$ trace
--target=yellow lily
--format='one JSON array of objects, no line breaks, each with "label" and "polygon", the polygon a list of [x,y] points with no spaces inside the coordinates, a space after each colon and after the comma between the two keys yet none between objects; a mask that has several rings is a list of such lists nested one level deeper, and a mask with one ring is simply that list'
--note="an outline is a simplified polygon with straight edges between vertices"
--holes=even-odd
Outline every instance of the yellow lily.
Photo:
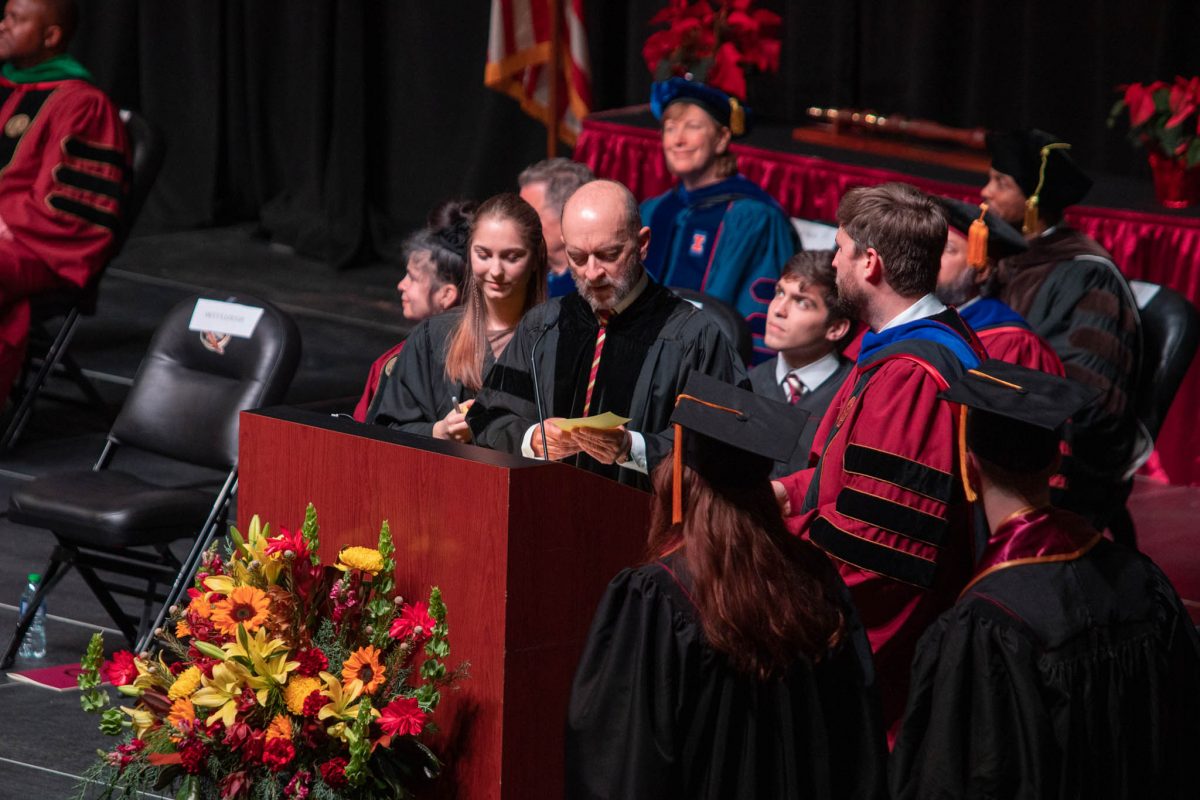
[{"label": "yellow lily", "polygon": [[[342,720],[327,728],[327,734],[351,743],[354,737],[351,728],[359,712],[359,704],[354,702],[360,698],[362,692],[360,687],[343,687],[339,679],[327,672],[320,672],[320,677],[327,687],[321,693],[332,701],[319,710],[318,719],[323,720],[331,718]],[[372,707],[372,717],[380,717],[380,712]]]},{"label": "yellow lily", "polygon": [[134,664],[138,672],[137,677],[132,681],[132,685],[139,693],[151,688],[159,688],[165,691],[169,688],[170,682],[163,676],[170,675],[169,669],[165,664],[160,653],[158,663],[151,662],[147,663],[140,657],[134,658]]},{"label": "yellow lily", "polygon": [[130,717],[132,722],[135,738],[140,738],[149,730],[155,726],[156,722],[156,718],[154,714],[146,709],[121,706],[120,710]]},{"label": "yellow lily", "polygon": [[253,636],[247,634],[243,626],[239,625],[237,640],[222,646],[228,658],[235,658],[251,669],[245,683],[255,690],[259,704],[266,705],[270,689],[275,686],[281,690],[286,685],[289,673],[299,667],[300,662],[287,660],[290,652],[286,643],[280,639],[268,640],[265,628],[259,628]]},{"label": "yellow lily", "polygon": [[213,678],[202,678],[203,686],[190,697],[195,706],[217,709],[206,720],[206,724],[211,724],[219,718],[228,728],[235,722],[238,702],[243,687],[249,677],[249,671],[238,661],[225,661],[215,665],[213,669]]}]

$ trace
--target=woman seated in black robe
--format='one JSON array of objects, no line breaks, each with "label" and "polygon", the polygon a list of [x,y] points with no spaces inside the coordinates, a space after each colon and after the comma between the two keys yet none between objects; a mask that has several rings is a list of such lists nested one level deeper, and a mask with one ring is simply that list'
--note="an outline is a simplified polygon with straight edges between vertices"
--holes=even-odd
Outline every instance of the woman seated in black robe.
[{"label": "woman seated in black robe", "polygon": [[822,553],[787,532],[768,480],[774,459],[788,457],[804,423],[789,407],[694,372],[670,420],[688,431],[676,435],[676,459],[664,461],[655,472],[649,563],[622,572],[611,582],[597,612],[572,688],[566,743],[567,798],[872,798],[882,796],[886,755],[867,641],[834,567]]},{"label": "woman seated in black robe", "polygon": [[382,394],[371,421],[394,428],[438,438],[469,442],[472,436],[464,418],[489,368],[502,353],[524,313],[546,299],[547,252],[538,213],[517,195],[506,193],[492,197],[479,206],[472,223],[467,248],[469,263],[462,306],[423,321],[411,332]]},{"label": "woman seated in black robe", "polygon": [[[414,324],[452,308],[460,303],[465,279],[467,242],[476,202],[451,199],[440,204],[430,213],[426,226],[409,235],[402,245],[402,259],[405,263],[405,274],[396,287],[401,297],[403,318]],[[373,362],[362,394],[353,414],[355,421],[364,422],[374,417],[381,398],[381,391],[389,379],[407,339],[390,348]]]}]

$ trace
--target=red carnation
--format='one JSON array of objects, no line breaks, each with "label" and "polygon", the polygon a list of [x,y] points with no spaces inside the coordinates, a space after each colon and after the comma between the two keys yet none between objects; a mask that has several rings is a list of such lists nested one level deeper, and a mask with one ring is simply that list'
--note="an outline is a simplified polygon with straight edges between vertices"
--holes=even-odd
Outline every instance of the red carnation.
[{"label": "red carnation", "polygon": [[402,607],[400,615],[392,622],[389,633],[392,638],[401,639],[413,638],[420,642],[429,638],[436,623],[428,611],[428,604],[424,602],[417,602],[412,604],[406,604]]},{"label": "red carnation", "polygon": [[134,662],[134,655],[129,651],[123,650],[115,653],[111,661],[105,662],[102,668],[102,675],[115,686],[121,686],[131,684],[138,674],[138,670]]},{"label": "red carnation", "polygon": [[348,784],[345,774],[345,768],[347,764],[347,760],[342,757],[335,757],[329,761],[321,764],[319,768],[322,779],[328,786],[335,789],[343,787]]},{"label": "red carnation", "polygon": [[200,773],[208,754],[208,748],[198,739],[194,737],[187,737],[179,748],[179,753],[182,765],[187,772],[194,775]]},{"label": "red carnation", "polygon": [[318,648],[305,648],[297,653],[296,659],[299,663],[297,670],[297,674],[304,676],[314,677],[328,668],[328,660],[325,654]]},{"label": "red carnation", "polygon": [[257,698],[254,691],[248,688],[243,688],[241,695],[237,702],[237,708],[239,712],[244,713],[253,709],[257,704]]},{"label": "red carnation", "polygon": [[419,735],[424,726],[427,715],[420,709],[417,699],[409,697],[399,697],[383,708],[378,723],[382,731],[390,736]]},{"label": "red carnation", "polygon": [[302,709],[302,716],[311,718],[316,717],[319,712],[329,701],[319,690],[314,690],[305,698]]},{"label": "red carnation", "polygon": [[295,753],[295,748],[289,738],[277,737],[266,742],[262,753],[262,761],[271,770],[277,772],[293,760]]}]

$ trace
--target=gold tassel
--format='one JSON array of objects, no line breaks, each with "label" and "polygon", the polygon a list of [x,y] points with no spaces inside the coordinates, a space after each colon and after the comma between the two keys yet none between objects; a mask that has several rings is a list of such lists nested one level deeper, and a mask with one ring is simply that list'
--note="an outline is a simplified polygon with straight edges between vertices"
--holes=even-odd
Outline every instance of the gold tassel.
[{"label": "gold tassel", "polygon": [[683,463],[682,458],[683,436],[683,427],[679,424],[674,424],[674,433],[673,474],[672,499],[672,524],[678,524],[682,523],[682,473]]},{"label": "gold tassel", "polygon": [[1057,142],[1046,145],[1040,149],[1039,179],[1033,194],[1027,199],[1023,229],[1024,234],[1029,235],[1035,230],[1038,222],[1039,197],[1044,185],[1046,167],[1050,153],[1054,150],[1071,150],[1071,144],[1063,142]]},{"label": "gold tassel", "polygon": [[967,262],[970,267],[978,270],[986,266],[988,255],[988,229],[984,218],[989,207],[985,203],[980,206],[980,216],[970,224],[968,232],[968,241]]},{"label": "gold tassel", "polygon": [[968,407],[961,404],[960,411],[958,439],[961,477],[967,502],[974,503],[977,499],[977,495],[973,489],[969,478],[968,467],[966,437],[966,427]]},{"label": "gold tassel", "polygon": [[734,97],[729,97],[730,111],[730,129],[733,136],[742,136],[745,132],[745,115],[744,110],[737,99]]}]

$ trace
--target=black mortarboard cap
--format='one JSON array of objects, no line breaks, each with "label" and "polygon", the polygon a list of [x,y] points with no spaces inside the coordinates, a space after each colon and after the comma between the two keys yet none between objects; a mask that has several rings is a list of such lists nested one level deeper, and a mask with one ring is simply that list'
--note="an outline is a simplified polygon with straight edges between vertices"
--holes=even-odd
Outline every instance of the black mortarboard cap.
[{"label": "black mortarboard cap", "polygon": [[966,424],[966,446],[979,457],[1008,470],[1036,472],[1049,465],[1057,453],[1062,427],[1070,417],[1095,399],[1099,394],[1097,390],[1067,379],[990,358],[969,371],[938,395],[944,399],[970,408]]},{"label": "black mortarboard cap", "polygon": [[1027,198],[1038,194],[1041,209],[1057,212],[1082,200],[1092,185],[1092,181],[1079,167],[1066,149],[1050,149],[1046,157],[1046,169],[1041,191],[1037,192],[1042,162],[1042,149],[1051,144],[1063,144],[1059,138],[1039,129],[1017,131],[988,132],[986,141],[994,170],[1011,175]]},{"label": "black mortarboard cap", "polygon": [[740,137],[748,131],[750,120],[750,111],[733,96],[706,84],[677,77],[653,83],[651,89],[650,108],[656,119],[661,120],[666,109],[675,102],[689,102],[701,107],[721,125],[730,128],[733,137]]},{"label": "black mortarboard cap", "polygon": [[767,398],[694,371],[678,398],[670,422],[684,427],[682,459],[714,486],[743,486],[767,479],[774,461],[785,461],[790,458],[802,433],[807,413],[781,402]]},{"label": "black mortarboard cap", "polygon": [[[989,210],[983,218],[988,230],[987,251],[990,257],[997,260],[1028,250],[1028,243],[1021,232]],[[946,212],[948,225],[968,237],[971,224],[980,217],[981,209],[980,205],[942,196],[936,198]]]}]

